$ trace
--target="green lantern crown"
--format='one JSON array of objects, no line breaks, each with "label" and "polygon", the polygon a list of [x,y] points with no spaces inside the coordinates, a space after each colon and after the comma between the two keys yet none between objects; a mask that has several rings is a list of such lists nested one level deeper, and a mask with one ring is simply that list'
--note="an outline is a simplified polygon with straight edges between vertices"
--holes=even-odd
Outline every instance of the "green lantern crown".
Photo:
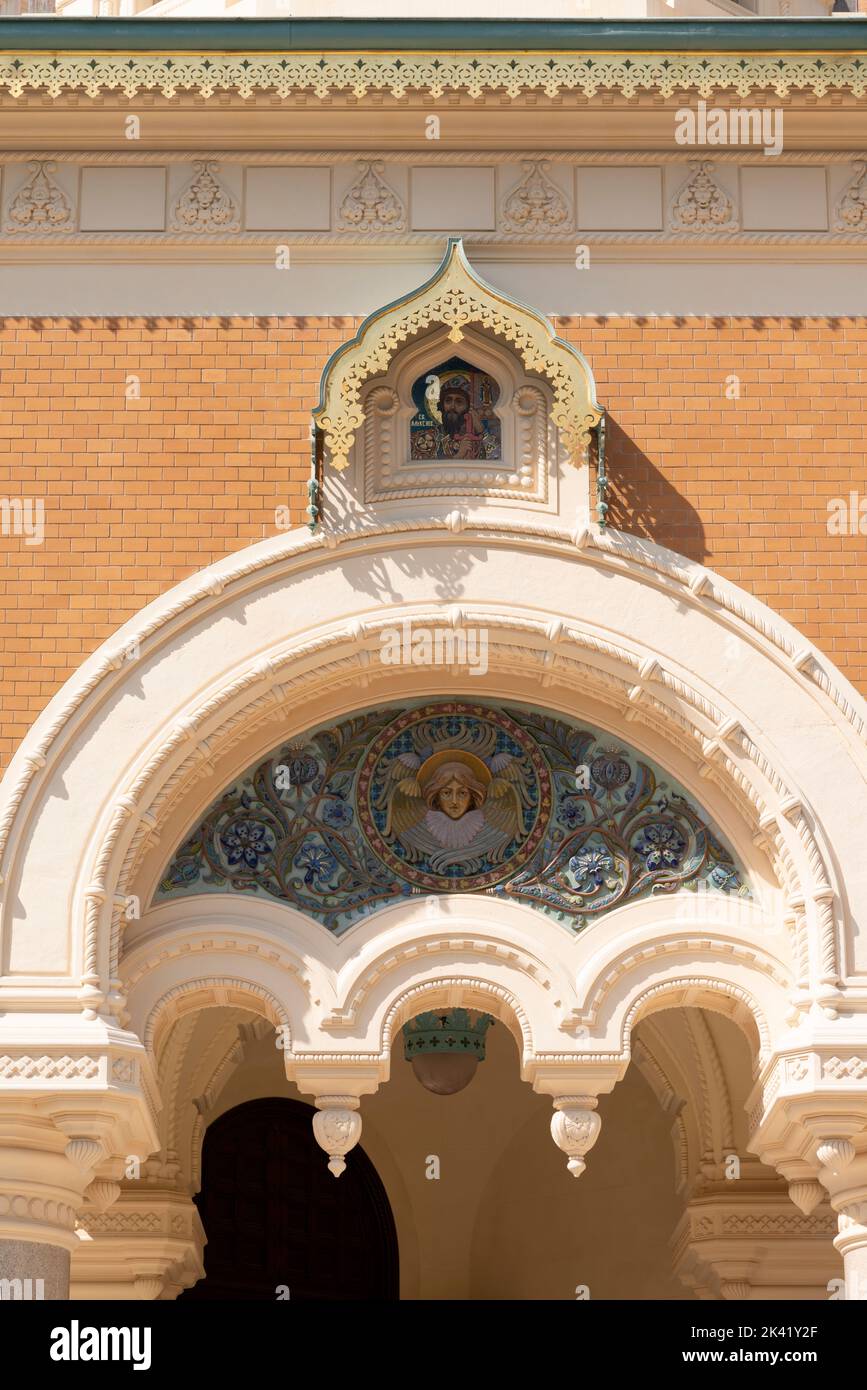
[{"label": "green lantern crown", "polygon": [[447,1011],[422,1013],[403,1026],[406,1061],[419,1054],[458,1053],[473,1055],[480,1061],[485,1060],[485,1034],[494,1021],[490,1015],[459,1008]]}]

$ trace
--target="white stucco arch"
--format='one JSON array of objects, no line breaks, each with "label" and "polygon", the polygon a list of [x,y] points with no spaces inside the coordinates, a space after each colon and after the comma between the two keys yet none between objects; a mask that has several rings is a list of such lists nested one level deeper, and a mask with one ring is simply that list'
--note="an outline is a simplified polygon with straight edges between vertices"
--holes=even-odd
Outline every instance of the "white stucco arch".
[{"label": "white stucco arch", "polygon": [[[360,1103],[388,1079],[392,1039],[415,1009],[469,1003],[499,1016],[516,1037],[523,1080],[555,1102],[555,1137],[568,1154],[576,1124],[589,1146],[595,1111],[579,1107],[613,1089],[629,1065],[635,1027],[657,1010],[685,1005],[720,1010],[748,1036],[755,1079],[748,1110],[750,1146],[812,1199],[820,1166],[802,1092],[817,1085],[827,1114],[844,1114],[861,1076],[867,981],[867,875],[854,808],[864,803],[866,708],[823,657],[763,606],[710,572],[656,547],[592,528],[464,519],[457,513],[441,519],[362,525],[349,535],[290,533],[218,563],[153,603],[88,660],[36,722],[4,778],[0,808],[4,1001],[0,1052],[16,1060],[35,1028],[54,1039],[38,1081],[62,1115],[70,1104],[58,1078],[71,1059],[94,1058],[101,1099],[106,1114],[122,1117],[108,1152],[149,1154],[171,1132],[196,1159],[204,1118],[167,1128],[156,1117],[171,1098],[181,1054],[167,1053],[164,1072],[150,1045],[188,1010],[217,1006],[284,1030],[286,1077],[320,1104]],[[226,893],[149,905],[161,870],[214,795],[260,755],[329,718],[376,705],[446,695],[529,704],[576,717],[623,740],[670,772],[718,827],[748,873],[754,898],[733,903],[687,894],[632,902],[575,934],[531,908],[478,895],[439,899],[434,920],[422,899],[374,913],[337,938],[286,905]],[[384,667],[378,659],[381,630],[405,618],[457,627],[485,623],[490,637],[487,673]],[[229,1029],[213,1052],[213,1076],[229,1074],[234,1058]],[[674,1135],[680,1170],[695,1142],[682,1123]],[[432,600],[431,576],[446,575],[448,591]]]},{"label": "white stucco arch", "polygon": [[420,897],[369,915],[339,938],[285,904],[216,893],[160,905],[144,916],[140,938],[123,960],[131,1027],[152,1051],[164,1027],[193,1007],[228,1006],[247,1008],[285,1030],[287,1061],[322,1050],[368,1062],[387,1081],[394,1034],[416,1011],[460,1004],[493,1012],[513,1029],[526,1079],[532,1080],[536,1066],[576,1048],[628,1064],[633,1027],[653,1011],[685,1004],[719,1009],[744,1028],[756,1054],[767,1053],[773,1033],[783,1028],[790,982],[782,953],[786,940],[752,903],[723,904],[715,911],[691,895],[635,902],[575,936],[526,905],[491,901],[477,895],[447,895],[433,902]]},{"label": "white stucco arch", "polygon": [[[431,604],[423,581],[455,544],[445,527],[351,537],[336,551],[321,538],[281,537],[217,565],[157,601],[84,666],[38,720],[3,780],[3,967],[9,985],[39,977],[66,993],[80,979],[103,995],[113,974],[110,935],[123,921],[123,901],[172,847],[166,843],[203,800],[255,749],[269,746],[274,727],[303,729],[313,709],[344,710],[406,693],[443,693],[442,672],[387,672],[376,662],[379,629],[405,614],[457,624],[484,621],[492,634],[491,668],[483,679],[462,684],[473,693],[527,699],[557,709],[582,701],[582,711],[666,764],[708,809],[761,882],[758,847],[765,851],[766,909],[779,889],[782,917],[803,915],[801,976],[831,996],[847,974],[850,988],[862,992],[867,884],[855,825],[841,808],[858,803],[864,787],[863,702],[791,629],[733,587],[663,552],[614,536],[527,533],[493,537],[478,526],[460,536],[470,565],[457,603]],[[401,584],[403,602],[383,607],[371,579],[371,551]],[[505,597],[516,572],[528,575],[520,595]],[[407,571],[410,554],[418,561],[419,582]]]}]

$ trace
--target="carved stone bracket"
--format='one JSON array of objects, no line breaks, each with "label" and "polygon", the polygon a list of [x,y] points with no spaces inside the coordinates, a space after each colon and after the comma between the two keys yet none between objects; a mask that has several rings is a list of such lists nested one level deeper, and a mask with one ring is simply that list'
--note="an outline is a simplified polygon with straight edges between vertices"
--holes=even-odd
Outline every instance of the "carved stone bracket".
[{"label": "carved stone bracket", "polygon": [[355,1096],[323,1096],[316,1099],[317,1113],[313,1118],[313,1130],[317,1142],[329,1156],[328,1168],[336,1178],[346,1169],[345,1156],[359,1140],[362,1128],[361,1116],[357,1113],[359,1102]]},{"label": "carved stone bracket", "polygon": [[586,1167],[584,1156],[596,1142],[601,1128],[601,1119],[596,1112],[597,1098],[585,1096],[559,1097],[554,1100],[555,1113],[551,1121],[551,1133],[556,1144],[568,1157],[567,1169],[576,1177],[580,1176]]}]

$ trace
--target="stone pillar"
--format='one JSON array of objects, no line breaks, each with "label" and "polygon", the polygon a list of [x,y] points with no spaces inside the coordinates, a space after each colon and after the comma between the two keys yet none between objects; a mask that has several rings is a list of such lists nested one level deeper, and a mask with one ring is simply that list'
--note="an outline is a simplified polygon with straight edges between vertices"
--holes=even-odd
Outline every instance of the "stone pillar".
[{"label": "stone pillar", "polygon": [[864,1199],[838,1206],[838,1217],[839,1233],[834,1239],[834,1246],[843,1256],[845,1296],[847,1300],[867,1301],[867,1192]]},{"label": "stone pillar", "polygon": [[830,1136],[817,1146],[816,1157],[822,1165],[821,1180],[830,1193],[831,1205],[838,1217],[838,1232],[833,1243],[842,1256],[845,1299],[867,1301],[867,1152],[866,1135],[860,1134],[857,1140],[859,1147],[847,1136]]},{"label": "stone pillar", "polygon": [[2,1112],[0,1116],[0,1282],[0,1298],[62,1300],[69,1298],[70,1255],[78,1242],[75,1233],[77,1214],[93,1163],[102,1156],[102,1147],[87,1138],[68,1138],[51,1121],[36,1114]]}]

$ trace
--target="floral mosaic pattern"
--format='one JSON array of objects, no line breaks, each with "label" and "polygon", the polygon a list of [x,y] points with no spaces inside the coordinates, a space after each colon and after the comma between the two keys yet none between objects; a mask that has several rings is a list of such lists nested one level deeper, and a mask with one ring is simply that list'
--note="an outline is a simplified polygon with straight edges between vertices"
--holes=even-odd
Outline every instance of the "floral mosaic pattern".
[{"label": "floral mosaic pattern", "polygon": [[338,934],[362,917],[391,902],[431,892],[481,892],[521,900],[577,930],[604,911],[640,897],[704,885],[711,892],[749,896],[743,872],[705,816],[671,778],[625,746],[613,746],[609,736],[560,717],[520,707],[501,708],[475,702],[442,702],[370,711],[321,729],[265,758],[223,793],[172,859],[157,893],[157,900],[211,891],[256,893],[292,904]]}]

